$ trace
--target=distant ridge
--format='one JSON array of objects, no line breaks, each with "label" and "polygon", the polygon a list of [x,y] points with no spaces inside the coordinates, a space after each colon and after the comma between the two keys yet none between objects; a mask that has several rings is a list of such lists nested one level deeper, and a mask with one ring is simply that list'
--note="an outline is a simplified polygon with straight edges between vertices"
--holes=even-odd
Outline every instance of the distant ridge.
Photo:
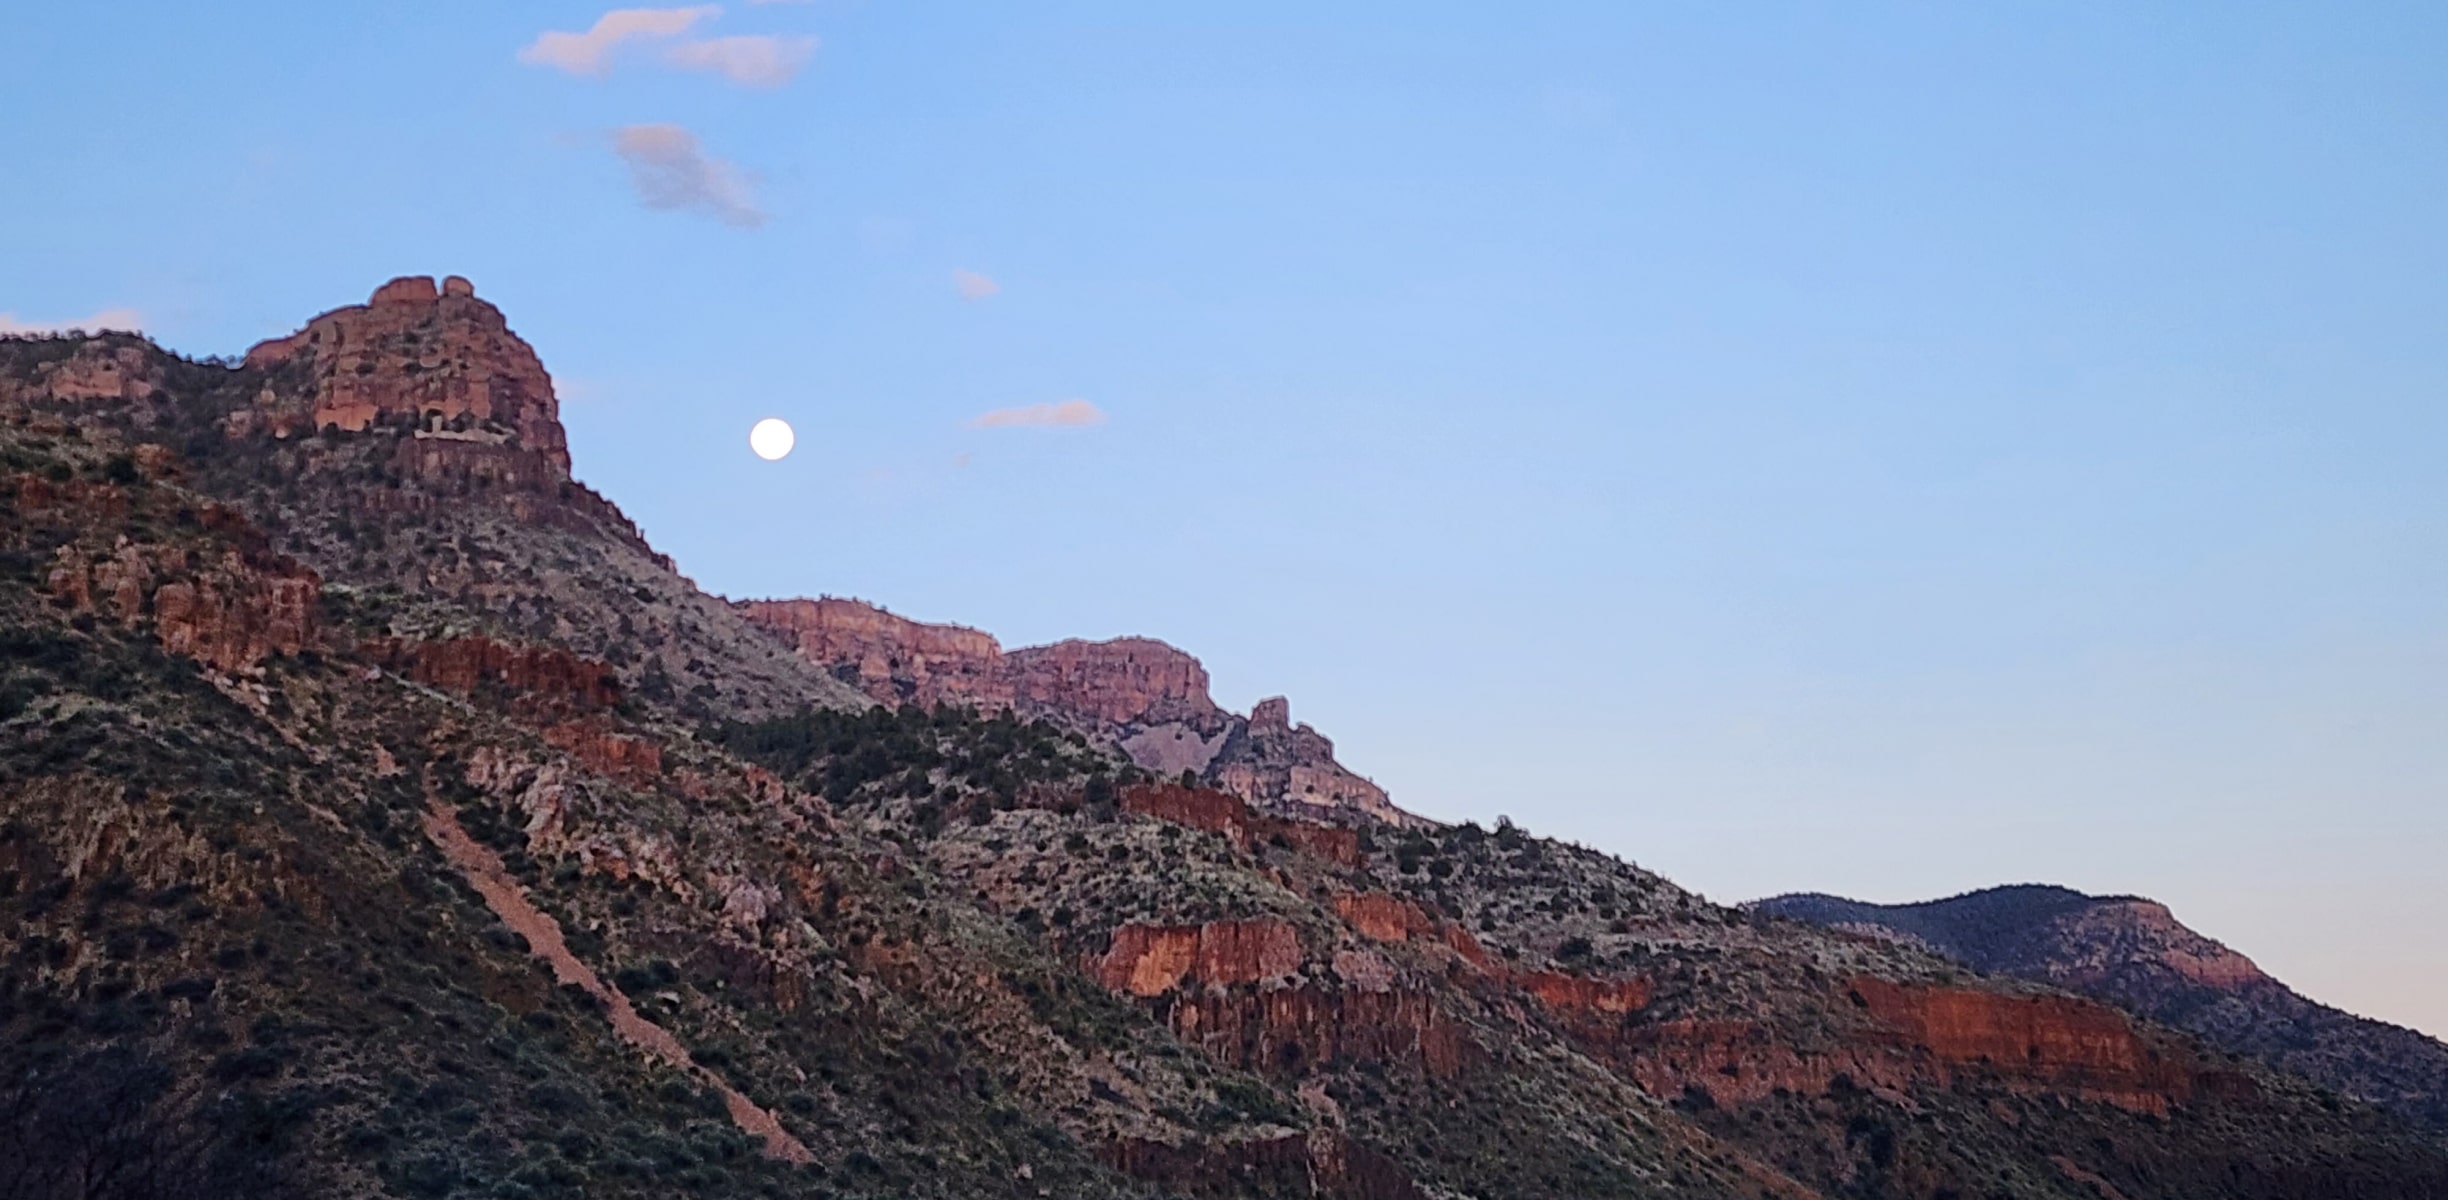
[{"label": "distant ridge", "polygon": [[1753,902],[1755,911],[1913,944],[1987,971],[2055,984],[2117,1004],[2138,1015],[2191,1031],[2215,1046],[2286,1070],[2345,1095],[2386,1107],[2435,1132],[2448,1133],[2448,1045],[2414,1030],[2362,1017],[2313,1001],[2262,971],[2250,959],[2184,925],[2162,904],[2138,896],[2096,896],[2056,885],[2017,883],[1911,904],[1882,905],[1822,894],[1789,894]]}]

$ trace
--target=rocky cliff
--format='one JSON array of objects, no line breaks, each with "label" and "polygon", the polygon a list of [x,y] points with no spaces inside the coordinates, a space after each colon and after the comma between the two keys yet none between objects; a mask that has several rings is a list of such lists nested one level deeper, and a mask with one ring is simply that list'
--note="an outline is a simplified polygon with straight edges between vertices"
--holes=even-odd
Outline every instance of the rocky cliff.
[{"label": "rocky cliff", "polygon": [[2412,1030],[2354,1016],[2307,999],[2260,970],[2249,958],[2181,924],[2163,904],[2141,898],[2093,896],[2061,887],[2020,884],[1916,904],[1877,905],[1820,895],[1790,895],[1757,902],[1756,910],[1929,948],[1980,969],[2051,983],[2113,1003],[2137,1015],[2192,1031],[2217,1046],[2294,1073],[2348,1096],[2391,1108],[2436,1130],[2448,1131],[2448,1046]]},{"label": "rocky cliff", "polygon": [[1188,774],[1258,805],[1328,819],[1366,818],[1406,825],[1421,820],[1395,807],[1382,789],[1336,762],[1331,742],[1306,724],[1292,725],[1284,698],[1262,700],[1247,717],[1225,712],[1210,698],[1207,672],[1197,659],[1159,640],[1131,637],[1102,641],[1071,640],[1006,652],[992,636],[970,627],[913,621],[862,601],[830,598],[736,601],[746,620],[773,633],[807,659],[884,704],[965,704],[990,712],[1004,707],[1082,730],[1118,747],[1137,764],[1167,778]]},{"label": "rocky cliff", "polygon": [[[0,339],[0,934],[0,1193],[95,1198],[357,1196],[1000,1198],[1851,1197],[2419,1198],[2448,1194],[2448,1151],[2389,1116],[2052,985],[1976,974],[1919,946],[1721,908],[1629,863],[1513,828],[1338,820],[1329,746],[1272,700],[1244,718],[1216,710],[1196,661],[1153,642],[1083,643],[1007,653],[979,633],[905,624],[860,605],[786,607],[789,639],[677,576],[610,505],[567,478],[521,356],[461,286],[407,283],[242,363],[186,360],[131,337]],[[2259,986],[2197,947],[2176,975],[2198,986]],[[873,701],[1007,697],[1007,709]]]},{"label": "rocky cliff", "polygon": [[248,367],[286,378],[259,394],[253,406],[230,414],[233,429],[288,437],[327,428],[354,434],[379,425],[407,430],[417,438],[513,446],[534,455],[565,480],[571,464],[552,383],[531,347],[511,332],[498,308],[476,297],[472,283],[453,275],[438,287],[431,277],[400,277],[378,288],[367,303],[327,311],[293,334],[256,345],[245,356]]}]

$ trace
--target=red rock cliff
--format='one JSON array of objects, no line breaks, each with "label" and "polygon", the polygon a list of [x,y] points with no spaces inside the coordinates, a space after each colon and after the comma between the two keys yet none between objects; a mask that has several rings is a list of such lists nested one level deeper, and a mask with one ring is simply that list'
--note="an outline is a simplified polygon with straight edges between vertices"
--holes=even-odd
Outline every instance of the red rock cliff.
[{"label": "red rock cliff", "polygon": [[1296,929],[1283,921],[1252,920],[1176,926],[1126,925],[1118,929],[1095,971],[1100,982],[1109,989],[1143,997],[1156,996],[1186,985],[1232,985],[1288,976],[1301,967],[1302,951]]},{"label": "red rock cliff", "polygon": [[1009,655],[1016,690],[1025,700],[1096,722],[1115,725],[1140,725],[1170,722],[1209,723],[1224,715],[1210,699],[1208,674],[1197,659],[1159,640],[1128,637],[1099,642],[1072,640],[1016,650]]},{"label": "red rock cliff", "polygon": [[2201,1094],[2250,1095],[2249,1077],[2213,1067],[2179,1043],[2147,1039],[2123,1013],[2081,998],[1894,983],[1868,978],[1853,980],[1841,997],[1864,1020],[1832,1043],[1802,1046],[1749,1020],[1671,1020],[1630,1025],[1616,1038],[1596,1042],[1567,1026],[1585,1048],[1626,1068],[1652,1093],[1670,1096],[1696,1084],[1722,1100],[1753,1101],[1779,1088],[1811,1095],[1826,1090],[1839,1074],[1865,1087],[1905,1092],[1924,1084],[1946,1085],[1961,1077],[1989,1079],[2021,1091],[2064,1095],[2161,1115]]},{"label": "red rock cliff", "polygon": [[495,686],[549,703],[587,711],[607,708],[619,702],[618,678],[608,665],[578,656],[558,647],[508,645],[477,634],[436,641],[417,641],[389,638],[370,640],[359,645],[360,656],[370,662],[402,671],[417,682],[470,694],[485,686]]},{"label": "red rock cliff", "polygon": [[805,659],[835,670],[879,702],[930,707],[938,703],[968,704],[989,712],[1014,704],[1017,693],[999,643],[989,634],[958,625],[919,623],[857,600],[830,598],[736,602],[735,607],[749,622],[781,636]]},{"label": "red rock cliff", "polygon": [[1352,810],[1382,820],[1409,823],[1419,820],[1393,806],[1383,790],[1334,761],[1332,743],[1309,726],[1290,724],[1288,704],[1280,697],[1262,701],[1247,719],[1228,714],[1211,700],[1208,673],[1196,658],[1161,641],[1133,636],[1103,641],[1072,640],[1005,651],[993,637],[973,628],[913,621],[858,600],[830,598],[735,601],[741,615],[882,704],[966,704],[991,712],[1008,706],[1024,717],[1044,718],[1110,739],[1143,767],[1172,778],[1185,770],[1251,803],[1313,815]]},{"label": "red rock cliff", "polygon": [[247,353],[247,366],[262,369],[293,367],[298,374],[259,395],[256,409],[235,422],[285,436],[331,427],[354,433],[378,425],[412,428],[422,437],[517,446],[543,459],[557,478],[567,479],[570,463],[552,382],[531,347],[508,329],[501,313],[456,276],[437,288],[431,277],[405,277],[379,287],[367,304],[340,308],[316,317],[295,334],[259,344]]},{"label": "red rock cliff", "polygon": [[2127,1016],[2102,1004],[2072,996],[2050,995],[2016,996],[1972,989],[1900,985],[1868,978],[1855,980],[1850,990],[1870,1015],[1905,1045],[1951,1069],[1976,1066],[2146,1111],[2160,1111],[2191,1098],[2194,1072],[2143,1040]]},{"label": "red rock cliff", "polygon": [[71,546],[59,549],[46,578],[55,600],[76,611],[102,611],[130,625],[149,621],[162,648],[224,671],[248,670],[273,655],[295,655],[317,643],[321,580],[310,569],[263,551],[231,549],[216,555],[194,555],[178,547],[123,544],[107,558],[95,558]]},{"label": "red rock cliff", "polygon": [[1287,820],[1252,811],[1243,798],[1221,791],[1187,787],[1172,782],[1126,787],[1119,798],[1123,810],[1225,835],[1246,852],[1260,843],[1278,843],[1348,867],[1360,863],[1358,833],[1351,828]]}]

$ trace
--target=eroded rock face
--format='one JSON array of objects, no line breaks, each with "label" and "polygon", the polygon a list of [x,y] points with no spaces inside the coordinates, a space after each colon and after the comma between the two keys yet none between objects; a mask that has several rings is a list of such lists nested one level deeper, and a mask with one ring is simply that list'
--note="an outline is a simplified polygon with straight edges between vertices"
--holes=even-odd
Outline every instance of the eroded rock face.
[{"label": "eroded rock face", "polygon": [[2245,955],[2185,925],[2162,903],[2134,896],[2096,896],[2061,887],[2025,884],[1993,888],[1915,904],[1881,905],[1816,894],[1781,896],[1756,903],[1757,910],[1936,951],[1980,969],[2068,988],[2143,1017],[2185,1029],[2218,1047],[2300,1075],[2344,1095],[2380,1105],[2435,1131],[2448,1131],[2448,1047],[2418,1032],[2362,1018],[2316,1003],[2265,973]]},{"label": "eroded rock face", "polygon": [[1163,642],[1145,638],[1128,637],[1099,642],[1068,640],[1047,646],[1022,648],[1009,654],[1016,693],[1025,701],[1094,722],[1122,726],[1181,722],[1195,727],[1213,724],[1225,715],[1209,698],[1207,672],[1195,658]]},{"label": "eroded rock face", "polygon": [[649,783],[663,774],[661,746],[647,739],[615,733],[596,720],[566,722],[547,727],[543,734],[548,742],[567,751],[589,768],[608,777],[641,784]]},{"label": "eroded rock face", "polygon": [[158,376],[149,357],[140,347],[89,343],[67,358],[45,367],[35,388],[54,399],[64,401],[120,400],[141,401],[150,398],[157,388]]},{"label": "eroded rock face", "polygon": [[1512,972],[1511,980],[1538,1000],[1552,1012],[1577,1021],[1603,1023],[1615,1021],[1646,1008],[1652,988],[1645,979],[1609,979],[1550,970]]},{"label": "eroded rock face", "polygon": [[1414,988],[1340,988],[1315,981],[1277,988],[1238,988],[1169,997],[1164,1012],[1176,1034],[1217,1060],[1242,1069],[1291,1078],[1329,1067],[1369,1063],[1413,1066],[1434,1079],[1458,1075],[1479,1053],[1452,1018],[1443,1013],[1433,992]]},{"label": "eroded rock face", "polygon": [[1106,952],[1090,966],[1101,985],[1152,1005],[1180,1037],[1223,1064],[1294,1077],[1342,1063],[1411,1064],[1436,1077],[1456,1074],[1475,1052],[1459,1026],[1440,1009],[1432,992],[1402,984],[1390,966],[1372,954],[1337,953],[1339,983],[1303,975],[1305,955],[1298,930],[1281,920],[1256,919],[1170,926],[1126,925],[1116,930]]},{"label": "eroded rock face", "polygon": [[360,656],[370,662],[403,672],[415,681],[461,693],[472,693],[485,686],[494,686],[583,710],[605,709],[617,703],[620,694],[616,676],[609,666],[551,646],[514,646],[476,635],[433,641],[417,641],[394,638],[371,640],[358,647]]},{"label": "eroded rock face", "polygon": [[1992,1081],[2026,1093],[2070,1096],[2160,1116],[2204,1093],[2232,1098],[2252,1093],[2249,1077],[2205,1066],[2179,1046],[2146,1039],[2121,1012],[2077,997],[1904,984],[1864,978],[1849,984],[1844,998],[1867,1020],[1831,1044],[1810,1046],[1779,1038],[1755,1022],[1736,1020],[1673,1020],[1632,1025],[1620,1040],[1584,1046],[1629,1069],[1648,1091],[1667,1097],[1697,1086],[1721,1101],[1754,1102],[1780,1089],[1809,1095],[1825,1091],[1841,1077],[1863,1087],[1906,1093],[1921,1084],[1948,1085],[1963,1077]]},{"label": "eroded rock face", "polygon": [[1288,976],[1299,970],[1303,955],[1297,931],[1290,924],[1272,919],[1172,926],[1126,925],[1116,930],[1107,951],[1095,968],[1098,980],[1108,989],[1143,997],[1158,996],[1182,987],[1252,983]]},{"label": "eroded rock face", "polygon": [[1044,718],[1111,741],[1143,767],[1171,779],[1185,772],[1255,805],[1318,816],[1357,814],[1402,824],[1420,820],[1395,807],[1382,789],[1338,764],[1330,741],[1307,725],[1292,725],[1284,698],[1263,700],[1246,719],[1227,712],[1212,702],[1207,672],[1196,658],[1158,640],[1128,637],[1099,642],[1075,640],[1005,651],[992,636],[970,627],[916,622],[854,599],[823,598],[734,602],[740,614],[880,702],[891,704],[966,704],[989,712],[1008,707],[1024,717]]},{"label": "eroded rock face", "polygon": [[2140,1036],[2127,1016],[2104,1005],[2071,996],[2043,995],[2017,996],[1964,988],[1909,986],[1868,978],[1855,980],[1848,994],[1859,997],[1870,1017],[1910,1047],[1950,1070],[1976,1067],[2000,1071],[2011,1079],[2107,1101],[2140,1111],[2161,1112],[2192,1097],[2195,1079],[2188,1063],[2167,1057]]},{"label": "eroded rock face", "polygon": [[1433,937],[1438,924],[1416,905],[1399,897],[1384,893],[1355,892],[1336,895],[1333,902],[1338,914],[1363,935],[1380,942],[1401,943],[1416,937]]},{"label": "eroded rock face", "polygon": [[278,556],[234,550],[200,560],[180,548],[123,544],[107,557],[96,558],[69,546],[56,553],[46,581],[54,599],[74,611],[103,613],[129,625],[149,623],[163,649],[229,673],[253,668],[272,655],[295,655],[317,643],[321,582],[314,572]]},{"label": "eroded rock face", "polygon": [[2058,950],[2046,961],[2050,979],[2079,989],[2103,981],[2137,960],[2149,961],[2190,982],[2230,993],[2272,981],[2251,959],[2181,924],[2165,905],[2150,900],[2130,899],[2102,903],[2059,919],[2053,932]]},{"label": "eroded rock face", "polygon": [[1358,834],[1351,828],[1288,820],[1253,811],[1242,798],[1223,792],[1174,784],[1148,784],[1124,788],[1119,800],[1123,810],[1225,835],[1246,853],[1256,845],[1278,843],[1349,867],[1360,862]]},{"label": "eroded rock face", "polygon": [[294,370],[260,395],[255,410],[236,423],[234,433],[256,428],[282,438],[325,428],[357,433],[379,425],[413,431],[421,438],[523,449],[547,464],[554,478],[567,479],[570,462],[552,383],[531,347],[509,330],[500,312],[456,276],[442,289],[428,276],[393,279],[375,291],[367,304],[327,311],[294,334],[255,345],[245,358],[249,368]]}]

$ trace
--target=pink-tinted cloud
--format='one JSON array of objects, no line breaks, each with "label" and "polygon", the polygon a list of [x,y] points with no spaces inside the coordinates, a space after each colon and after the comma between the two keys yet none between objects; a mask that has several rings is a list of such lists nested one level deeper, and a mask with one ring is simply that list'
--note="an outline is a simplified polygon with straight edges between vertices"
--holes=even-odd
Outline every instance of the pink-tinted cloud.
[{"label": "pink-tinted cloud", "polygon": [[546,32],[517,52],[519,62],[554,67],[577,75],[600,76],[609,69],[611,53],[624,42],[679,37],[700,21],[717,16],[721,9],[713,4],[681,8],[641,8],[617,9],[604,13],[586,33]]},{"label": "pink-tinted cloud", "polygon": [[12,312],[0,312],[0,335],[21,335],[57,333],[75,330],[93,333],[107,331],[136,332],[142,329],[142,318],[136,310],[125,308],[113,308],[99,311],[83,318],[54,322],[31,322],[20,320]]},{"label": "pink-tinted cloud", "polygon": [[1081,398],[1054,403],[1044,403],[989,411],[974,418],[966,424],[972,428],[1053,427],[1076,427],[1098,425],[1106,420],[1105,414],[1092,403]]},{"label": "pink-tinted cloud", "polygon": [[960,297],[967,300],[981,300],[997,294],[1001,290],[998,282],[984,273],[955,268],[952,274],[954,288]]},{"label": "pink-tinted cloud", "polygon": [[614,150],[629,166],[633,184],[642,202],[651,209],[698,212],[739,228],[759,227],[766,219],[745,176],[732,164],[704,153],[695,135],[676,124],[650,124],[624,127],[615,132]]},{"label": "pink-tinted cloud", "polygon": [[669,49],[663,57],[668,64],[684,69],[708,71],[745,86],[771,88],[787,83],[816,51],[819,41],[813,37],[791,37],[771,35],[741,35],[684,42]]}]

